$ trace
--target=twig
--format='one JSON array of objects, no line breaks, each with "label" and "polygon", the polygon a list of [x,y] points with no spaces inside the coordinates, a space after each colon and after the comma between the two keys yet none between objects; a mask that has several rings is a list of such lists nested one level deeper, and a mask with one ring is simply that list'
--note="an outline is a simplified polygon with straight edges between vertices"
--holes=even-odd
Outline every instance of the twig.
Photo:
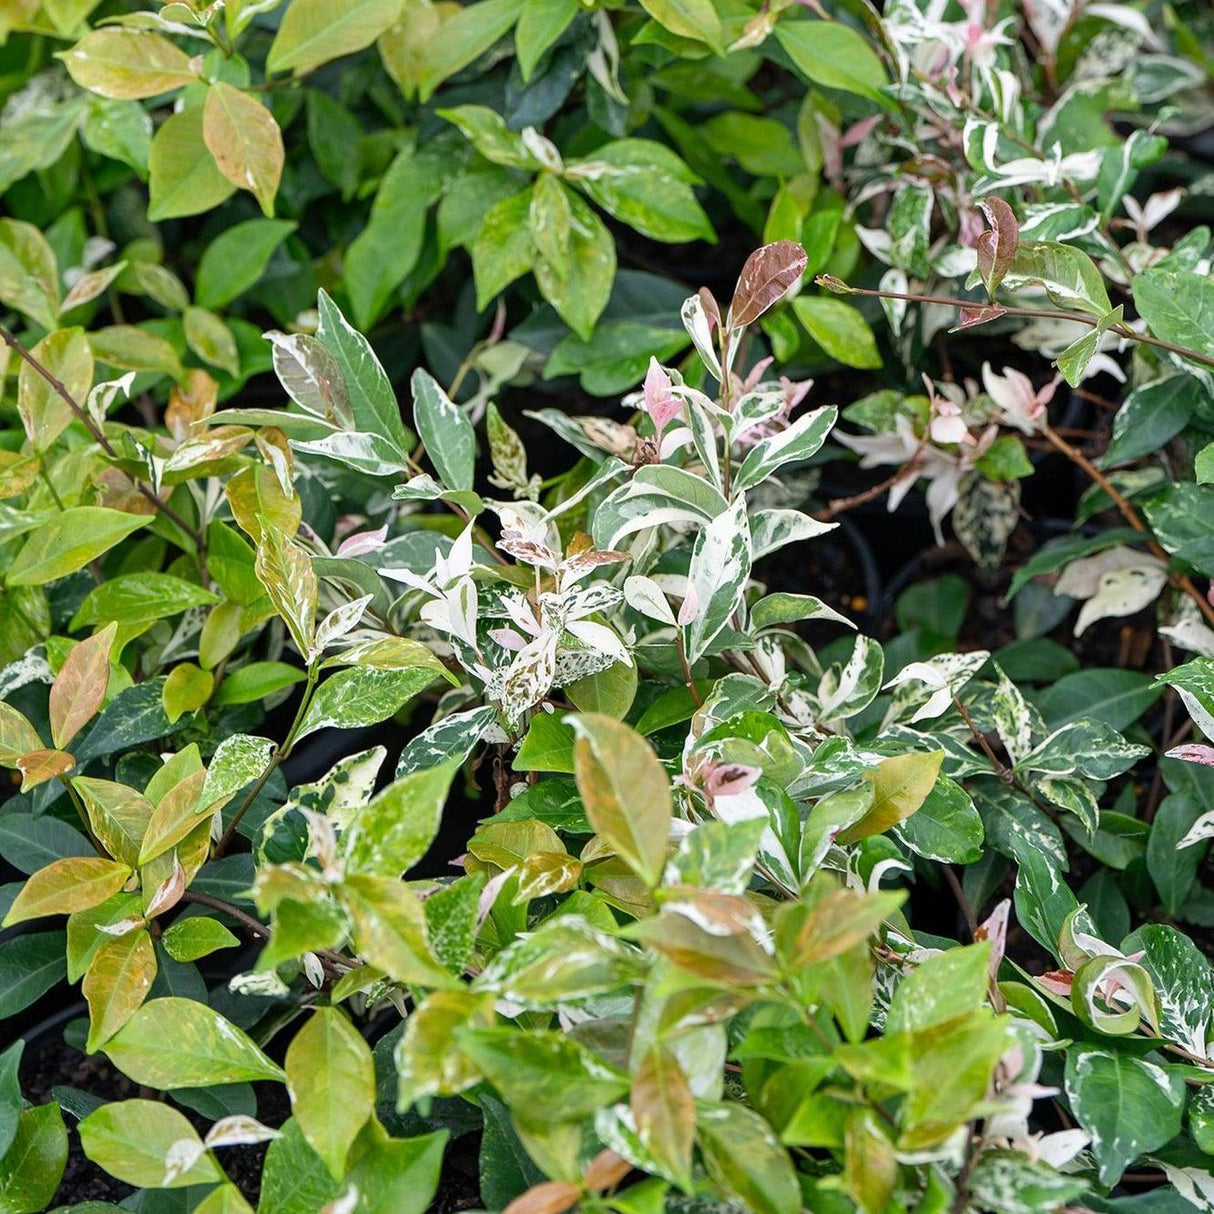
[{"label": "twig", "polygon": [[276,748],[264,771],[253,785],[231,818],[216,846],[213,857],[217,859],[223,855],[230,844],[242,819],[279,766],[290,754],[315,690],[319,672],[314,663],[308,670],[308,678],[294,719],[284,742]]},{"label": "twig", "polygon": [[[36,372],[68,407],[106,454],[117,462],[119,457],[102,430],[75,399],[65,386],[51,371],[29,352],[19,340],[4,326],[0,326],[0,339]],[[133,479],[134,488],[161,513],[194,542],[201,553],[204,541],[201,532],[187,521],[143,483]]]},{"label": "twig", "polygon": [[978,922],[974,911],[952,866],[944,863],[941,868],[966,922],[971,939],[975,939],[978,928]]},{"label": "twig", "polygon": [[916,475],[918,468],[917,454],[893,474],[870,488],[849,497],[830,500],[826,508],[811,515],[816,521],[827,522],[838,515],[863,505],[877,498],[906,478]]},{"label": "twig", "polygon": [[[1046,422],[1042,427],[1042,433],[1052,446],[1077,466],[1109,497],[1129,526],[1142,534],[1149,551],[1166,565],[1170,563],[1170,555],[1153,537],[1148,528],[1132,505],[1116,488],[1102,471],[1098,468],[1078,449],[1067,442]],[[1214,627],[1214,607],[1187,575],[1169,571],[1168,580],[1176,589],[1185,594],[1195,603],[1208,623]]]},{"label": "twig", "polygon": [[[1060,309],[1032,308],[946,296],[911,293],[904,293],[854,287],[828,275],[819,275],[815,282],[834,293],[851,294],[881,299],[893,299],[916,303],[936,304],[963,310],[998,309],[1000,315],[1070,321],[1098,329],[1101,323],[1100,318],[1079,312]],[[1123,322],[1107,326],[1107,331],[1127,340],[1169,351],[1206,367],[1214,368],[1214,357],[1195,350],[1148,335],[1139,333]]]}]

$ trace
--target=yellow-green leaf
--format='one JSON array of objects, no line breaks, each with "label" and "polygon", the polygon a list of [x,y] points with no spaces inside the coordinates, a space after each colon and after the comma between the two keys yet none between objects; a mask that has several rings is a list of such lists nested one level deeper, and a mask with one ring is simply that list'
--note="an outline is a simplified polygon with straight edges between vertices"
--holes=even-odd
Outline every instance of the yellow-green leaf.
[{"label": "yellow-green leaf", "polygon": [[151,520],[150,515],[129,513],[104,507],[80,506],[67,509],[45,522],[27,539],[8,569],[6,579],[8,586],[37,586],[59,579],[82,568]]},{"label": "yellow-green leaf", "polygon": [[658,883],[665,860],[672,815],[672,800],[668,775],[647,742],[631,728],[600,714],[588,713],[566,717],[577,735],[574,751],[576,780],[593,830],[652,888]]},{"label": "yellow-green leaf", "polygon": [[365,48],[395,23],[401,15],[402,0],[292,0],[269,51],[266,66],[269,72],[293,71],[300,75],[331,60]]},{"label": "yellow-green leaf", "polygon": [[213,687],[213,675],[209,672],[201,670],[196,664],[186,662],[174,667],[166,679],[162,691],[163,706],[170,723],[174,723],[184,714],[199,709],[207,702]]},{"label": "yellow-green leaf", "polygon": [[69,914],[97,906],[121,890],[132,873],[128,866],[103,857],[74,856],[57,860],[34,873],[28,878],[4,919],[3,926],[7,927],[27,920],[55,914]]},{"label": "yellow-green leaf", "polygon": [[150,934],[142,927],[123,935],[106,940],[94,954],[82,983],[82,991],[89,1005],[90,1023],[87,1046],[89,1053],[94,1052],[127,1024],[146,998],[157,972],[157,964]]},{"label": "yellow-green leaf", "polygon": [[871,835],[883,833],[918,810],[934,787],[944,756],[943,750],[899,755],[883,760],[874,771],[867,772],[864,778],[875,786],[873,803],[861,819],[838,835],[837,841],[842,844],[852,843]]},{"label": "yellow-green leaf", "polygon": [[267,107],[250,95],[223,82],[216,82],[209,87],[203,111],[203,137],[220,170],[233,184],[252,193],[257,199],[265,215],[271,216],[284,162],[284,150],[281,130]]},{"label": "yellow-green leaf", "polygon": [[91,31],[70,50],[60,55],[77,85],[111,99],[124,100],[149,98],[190,83],[197,79],[187,55],[166,38],[153,32],[111,27]]},{"label": "yellow-green leaf", "polygon": [[343,1013],[333,1008],[319,1008],[291,1042],[285,1057],[287,1084],[295,1117],[307,1142],[325,1162],[331,1174],[339,1180],[344,1174],[349,1148],[372,1113],[375,1105],[375,1067],[369,1046]]},{"label": "yellow-green leaf", "polygon": [[[28,363],[22,360],[18,377],[18,410],[27,436],[38,449],[44,451],[51,446],[75,416],[72,406]],[[87,338],[81,328],[69,328],[50,333],[35,345],[31,353],[65,388],[68,396],[79,404],[83,404],[92,385],[94,372],[94,357]]]},{"label": "yellow-green leaf", "polygon": [[233,194],[236,188],[222,173],[206,145],[203,135],[203,105],[194,104],[170,115],[158,129],[152,139],[149,154],[149,196],[148,219],[154,222],[201,213],[219,205]]}]

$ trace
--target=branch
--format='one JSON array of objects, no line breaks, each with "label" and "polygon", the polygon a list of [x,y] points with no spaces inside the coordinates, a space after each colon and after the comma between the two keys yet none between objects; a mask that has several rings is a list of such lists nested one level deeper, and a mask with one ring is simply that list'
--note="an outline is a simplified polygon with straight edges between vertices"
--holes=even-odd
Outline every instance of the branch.
[{"label": "branch", "polygon": [[[22,343],[4,326],[0,326],[0,339],[36,372],[68,407],[106,454],[117,463],[119,455],[101,429],[55,375],[26,349]],[[137,491],[162,514],[192,540],[201,553],[203,545],[202,533],[186,520],[142,482],[135,480],[134,485]]]},{"label": "branch", "polygon": [[[1100,319],[1080,312],[1057,309],[1020,307],[991,301],[987,303],[958,297],[896,292],[852,287],[829,275],[820,275],[814,280],[818,285],[836,294],[850,294],[881,299],[891,299],[917,303],[935,304],[963,310],[998,309],[1000,315],[1063,320],[1083,324],[1091,328],[1099,328]],[[1206,367],[1214,368],[1214,357],[1146,334],[1140,334],[1124,323],[1110,325],[1107,330],[1127,340],[1169,351]]]},{"label": "branch", "polygon": [[[1052,446],[1082,470],[1112,501],[1128,525],[1143,536],[1149,551],[1166,565],[1170,563],[1170,555],[1153,537],[1148,528],[1130,502],[1116,488],[1102,471],[1093,464],[1084,454],[1061,437],[1047,422],[1042,425],[1042,434]],[[1196,604],[1208,624],[1214,627],[1214,607],[1187,575],[1169,571],[1168,580],[1177,590],[1186,595]]]}]

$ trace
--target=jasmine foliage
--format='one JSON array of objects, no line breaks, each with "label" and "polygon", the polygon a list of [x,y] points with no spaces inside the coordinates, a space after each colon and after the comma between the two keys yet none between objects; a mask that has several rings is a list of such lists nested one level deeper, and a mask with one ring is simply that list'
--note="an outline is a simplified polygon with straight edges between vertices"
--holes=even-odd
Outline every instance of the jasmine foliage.
[{"label": "jasmine foliage", "polygon": [[[1204,859],[1213,833],[1214,655],[1207,456],[1211,384],[1209,231],[1176,219],[1209,187],[1167,138],[1196,130],[1211,87],[1200,14],[1102,4],[815,6],[780,0],[243,0],[155,5],[31,2],[0,6],[2,36],[0,578],[0,853],[24,878],[3,888],[0,1016],[81,997],[65,1039],[124,1074],[139,1096],[116,1100],[61,1085],[39,1104],[22,1097],[20,1040],[0,1054],[0,1214],[58,1209],[345,1214],[427,1210],[475,1151],[481,1206],[510,1214],[705,1211],[1010,1214],[1152,1205],[1208,1210],[1214,1200],[1210,965],[1199,944],[1212,919]],[[953,573],[911,584],[892,605],[900,633],[884,643],[818,596],[807,555],[832,542],[837,516],[886,494],[894,509],[924,480],[929,522],[1014,602],[1014,637],[973,637],[969,581]],[[1020,495],[1045,449],[1087,477],[1073,533],[1027,548]],[[1127,384],[1102,454],[1057,420],[1065,395],[1103,374]],[[691,293],[654,247],[698,258],[717,237],[752,253],[739,272]],[[75,1150],[136,1195],[70,1207],[59,1183]],[[1049,638],[1072,617],[1085,645],[1132,616],[1117,665],[1091,666]],[[849,497],[806,505],[852,460],[893,474]],[[557,408],[575,383],[605,408]],[[254,1182],[232,1151],[265,1147]]]}]

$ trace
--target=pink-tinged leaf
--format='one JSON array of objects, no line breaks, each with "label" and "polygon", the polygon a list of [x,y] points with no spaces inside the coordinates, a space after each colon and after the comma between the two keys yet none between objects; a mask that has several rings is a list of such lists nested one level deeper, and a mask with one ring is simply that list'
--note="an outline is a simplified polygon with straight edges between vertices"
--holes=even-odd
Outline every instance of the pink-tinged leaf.
[{"label": "pink-tinged leaf", "polygon": [[699,611],[698,596],[694,586],[688,583],[685,596],[680,607],[677,618],[677,622],[680,627],[687,627],[694,621]]},{"label": "pink-tinged leaf", "polygon": [[39,749],[20,756],[15,762],[15,766],[22,774],[21,791],[26,792],[40,784],[71,771],[75,764],[73,756],[62,751],[50,749]]},{"label": "pink-tinged leaf", "polygon": [[1166,757],[1214,767],[1214,746],[1192,743],[1175,747],[1166,752]]},{"label": "pink-tinged leaf", "polygon": [[753,323],[798,283],[809,262],[805,251],[797,242],[782,240],[762,247],[749,257],[740,274],[729,311],[727,327],[732,331]]},{"label": "pink-tinged leaf", "polygon": [[958,322],[949,331],[954,332],[978,326],[997,319],[1006,314],[1007,309],[999,305],[981,305],[973,307],[961,309]]},{"label": "pink-tinged leaf", "polygon": [[655,358],[651,357],[643,388],[644,407],[654,426],[656,432],[660,435],[667,425],[682,413],[682,403],[673,395],[671,379]]},{"label": "pink-tinged leaf", "polygon": [[704,314],[713,328],[720,328],[722,322],[719,304],[707,287],[701,287],[697,293],[701,308]]},{"label": "pink-tinged leaf", "polygon": [[1013,209],[1002,199],[991,197],[978,203],[991,227],[979,237],[976,244],[977,264],[980,276],[992,297],[1011,265],[1019,242],[1019,228]]},{"label": "pink-tinged leaf", "polygon": [[335,555],[342,557],[356,557],[376,550],[385,543],[387,532],[387,525],[377,529],[353,534],[346,538],[339,546]]},{"label": "pink-tinged leaf", "polygon": [[95,714],[104,698],[108,678],[110,653],[117,630],[117,623],[110,623],[106,628],[75,646],[68,655],[50,691],[49,714],[53,741],[56,748],[63,748]]}]

